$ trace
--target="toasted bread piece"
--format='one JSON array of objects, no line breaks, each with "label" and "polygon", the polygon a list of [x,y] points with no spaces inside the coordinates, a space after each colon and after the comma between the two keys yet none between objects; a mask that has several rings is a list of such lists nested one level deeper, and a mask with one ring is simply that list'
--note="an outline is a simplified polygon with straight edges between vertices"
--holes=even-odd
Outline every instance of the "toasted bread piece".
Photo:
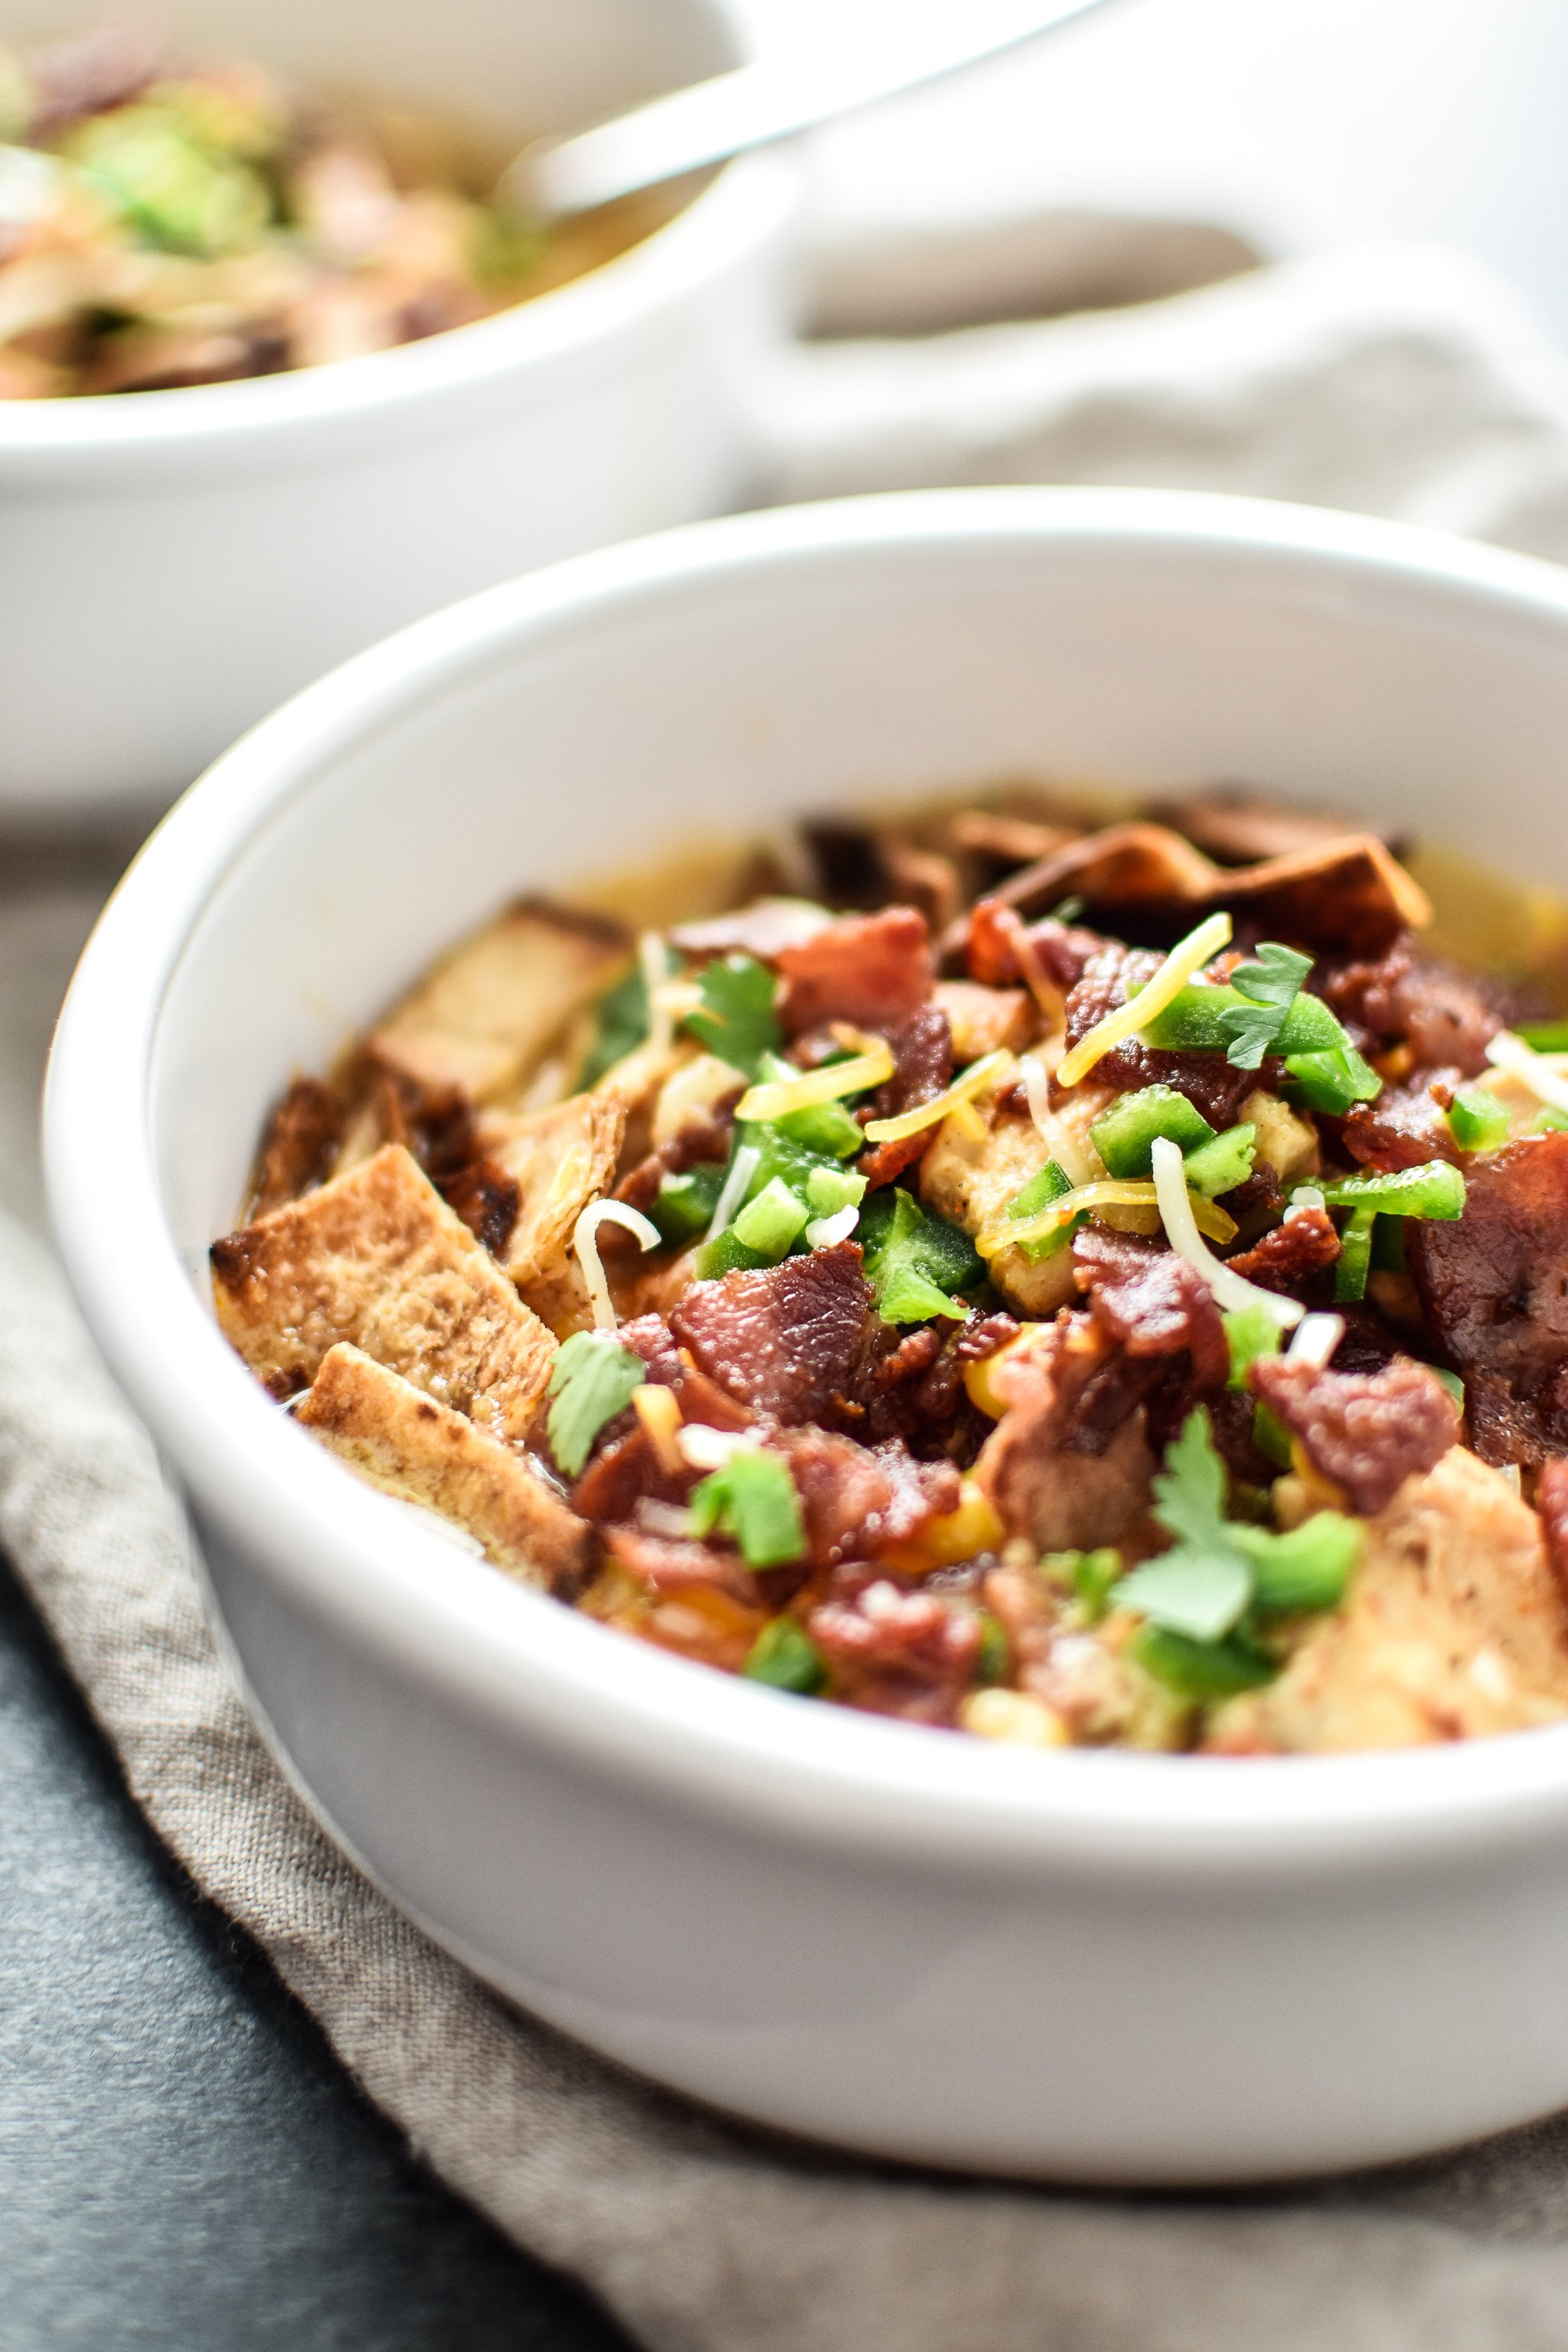
[{"label": "toasted bread piece", "polygon": [[486,1153],[516,1182],[518,1211],[502,1257],[507,1272],[522,1289],[558,1275],[568,1260],[575,1222],[584,1206],[612,1187],[626,1122],[626,1104],[613,1093],[577,1095],[552,1108],[527,1117],[488,1120],[482,1131]]},{"label": "toasted bread piece", "polygon": [[594,1547],[593,1531],[545,1484],[525,1458],[350,1344],[339,1343],[329,1350],[294,1417],[371,1484],[391,1496],[437,1514],[477,1538],[494,1565],[542,1591],[571,1585],[588,1570]]},{"label": "toasted bread piece", "polygon": [[218,1321],[231,1342],[273,1393],[285,1396],[311,1382],[330,1348],[346,1339],[443,1402],[514,1444],[523,1439],[548,1381],[556,1344],[493,1261],[401,1146],[390,1144],[347,1175],[213,1244],[211,1255]]},{"label": "toasted bread piece", "polygon": [[539,900],[521,901],[438,963],[374,1033],[368,1043],[372,1058],[429,1087],[458,1085],[478,1102],[491,1101],[520,1086],[568,1025],[607,989],[627,964],[631,942],[618,924]]},{"label": "toasted bread piece", "polygon": [[[1027,1113],[1001,1108],[995,1086],[975,1098],[974,1109],[986,1124],[984,1139],[971,1139],[958,1121],[944,1119],[919,1166],[919,1188],[924,1204],[975,1236],[1005,1217],[1008,1202],[1049,1163],[1052,1152]],[[1067,1249],[1032,1265],[1020,1249],[1008,1247],[989,1263],[990,1276],[1009,1303],[1032,1317],[1046,1318],[1077,1298],[1070,1253]]]},{"label": "toasted bread piece", "polygon": [[1430,1743],[1528,1727],[1568,1717],[1568,1609],[1548,1560],[1540,1520],[1505,1476],[1456,1446],[1426,1475],[1408,1479],[1384,1510],[1368,1521],[1363,1556],[1341,1610],[1305,1622],[1297,1647],[1277,1681],[1216,1709],[1205,1745],[1229,1753],[1353,1750]]}]

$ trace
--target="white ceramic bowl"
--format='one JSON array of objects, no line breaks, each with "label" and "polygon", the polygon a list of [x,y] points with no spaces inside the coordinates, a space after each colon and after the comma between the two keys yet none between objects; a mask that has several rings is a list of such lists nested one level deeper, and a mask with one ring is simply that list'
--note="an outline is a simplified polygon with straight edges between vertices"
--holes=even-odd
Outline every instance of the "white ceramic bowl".
[{"label": "white ceramic bowl", "polygon": [[[743,493],[754,458],[748,421],[750,373],[781,325],[793,173],[775,158],[730,167],[662,231],[586,277],[486,321],[369,357],[236,383],[82,400],[0,403],[0,818],[49,825],[157,811],[244,727],[323,669],[423,613],[535,564],[720,509]],[[251,55],[309,88],[367,91],[462,119],[508,149],[524,135],[582,122],[736,61],[725,0],[467,0],[458,14],[422,0],[173,0],[156,12],[178,52]],[[97,15],[92,0],[20,0],[5,15],[4,37],[28,46],[79,30]]]},{"label": "white ceramic bowl", "polygon": [[316,685],[227,754],[163,824],[104,915],[67,1003],[48,1087],[47,1163],[56,1230],[91,1328],[193,1501],[215,1598],[266,1732],[319,1814],[401,1906],[482,1974],[560,2026],[667,2083],[778,2125],[900,2156],[1029,2173],[1145,2182],[1246,2179],[1399,2156],[1512,2123],[1568,2101],[1568,1728],[1425,1752],[1248,1762],[1077,1751],[1041,1756],[798,1701],[653,1652],[505,1580],[368,1490],[272,1408],[216,1331],[204,1272],[207,1242],[232,1223],[264,1109],[295,1066],[319,1066],[431,956],[512,892],[856,795],[1046,770],[1164,783],[1223,773],[1366,807],[1560,885],[1568,879],[1560,798],[1568,739],[1568,574],[1447,539],[1280,506],[1131,492],[1016,490],[870,500],[710,524],[574,562],[434,617]]}]

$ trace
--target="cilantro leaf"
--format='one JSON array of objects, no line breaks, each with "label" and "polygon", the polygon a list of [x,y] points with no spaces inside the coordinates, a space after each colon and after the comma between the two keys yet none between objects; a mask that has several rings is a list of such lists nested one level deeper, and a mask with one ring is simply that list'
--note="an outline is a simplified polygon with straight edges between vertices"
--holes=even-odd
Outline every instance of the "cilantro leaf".
[{"label": "cilantro leaf", "polygon": [[798,1559],[805,1549],[805,1528],[797,1493],[788,1465],[777,1455],[749,1445],[736,1449],[727,1463],[702,1481],[691,1494],[690,1506],[693,1531],[700,1538],[715,1531],[733,1537],[747,1565],[758,1570]]},{"label": "cilantro leaf", "polygon": [[1247,1003],[1227,1008],[1220,1016],[1220,1025],[1230,1039],[1226,1058],[1235,1067],[1255,1071],[1276,1041],[1311,965],[1311,960],[1278,942],[1260,942],[1256,959],[1243,962],[1230,974],[1230,987]]},{"label": "cilantro leaf", "polygon": [[775,1012],[777,982],[767,967],[752,957],[732,954],[709,963],[697,976],[701,1008],[687,1014],[684,1025],[708,1050],[754,1079],[763,1055],[777,1050],[784,1036]]},{"label": "cilantro leaf", "polygon": [[561,1472],[574,1478],[581,1474],[599,1432],[624,1409],[647,1375],[642,1360],[605,1333],[584,1331],[572,1334],[557,1350],[549,1382],[550,1405],[547,1424],[550,1449]]},{"label": "cilantro leaf", "polygon": [[1227,1492],[1225,1464],[1214,1445],[1207,1410],[1199,1406],[1189,1414],[1178,1436],[1164,1450],[1164,1470],[1154,1477],[1152,1516],[1177,1539],[1198,1546],[1223,1539],[1226,1533],[1224,1507]]},{"label": "cilantro leaf", "polygon": [[1205,1548],[1182,1543],[1136,1568],[1115,1587],[1116,1602],[1137,1611],[1161,1627],[1203,1643],[1217,1641],[1235,1628],[1251,1601],[1253,1581],[1249,1562],[1225,1544]]},{"label": "cilantro leaf", "polygon": [[646,977],[640,964],[636,962],[599,1001],[595,1008],[596,1032],[575,1078],[576,1091],[590,1089],[608,1069],[644,1042],[649,1032],[649,1012]]}]

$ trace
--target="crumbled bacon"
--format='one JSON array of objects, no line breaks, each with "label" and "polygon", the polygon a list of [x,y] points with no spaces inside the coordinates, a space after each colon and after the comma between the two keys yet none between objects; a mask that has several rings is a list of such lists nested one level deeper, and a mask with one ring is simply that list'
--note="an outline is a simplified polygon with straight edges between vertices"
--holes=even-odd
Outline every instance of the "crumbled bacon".
[{"label": "crumbled bacon", "polygon": [[1409,1087],[1387,1087],[1371,1103],[1357,1105],[1341,1122],[1341,1137],[1348,1154],[1379,1173],[1422,1165],[1438,1158],[1457,1161],[1462,1157],[1443,1114],[1440,1089],[1448,1096],[1462,1076],[1456,1066],[1436,1074],[1428,1072],[1419,1083]]},{"label": "crumbled bacon", "polygon": [[300,1076],[292,1082],[269,1116],[259,1157],[254,1195],[248,1213],[253,1218],[265,1215],[325,1181],[331,1173],[345,1123],[345,1106],[340,1095],[315,1078]]},{"label": "crumbled bacon", "polygon": [[778,1013],[786,1032],[792,1035],[837,1018],[887,1034],[900,1026],[930,999],[934,979],[925,917],[909,907],[889,906],[877,912],[841,918],[806,941],[781,950],[773,961],[784,982]]},{"label": "crumbled bacon", "polygon": [[858,1244],[847,1242],[761,1270],[732,1273],[718,1280],[695,1283],[669,1315],[670,1328],[703,1370],[731,1396],[786,1424],[811,1422],[830,1425],[843,1418],[863,1349],[872,1304]]},{"label": "crumbled bacon", "polygon": [[1232,1270],[1259,1287],[1310,1303],[1327,1303],[1321,1297],[1322,1277],[1341,1255],[1341,1239],[1326,1210],[1303,1209],[1261,1236],[1258,1243],[1226,1261]]},{"label": "crumbled bacon", "polygon": [[[1114,1087],[1131,1090],[1160,1082],[1184,1095],[1217,1129],[1235,1124],[1243,1102],[1258,1086],[1277,1083],[1280,1065],[1268,1059],[1258,1072],[1235,1069],[1222,1054],[1162,1052],[1145,1046],[1134,1035],[1100,1059],[1094,1075]],[[1147,982],[1163,960],[1152,951],[1126,949],[1111,942],[1100,950],[1067,998],[1067,1033],[1069,1045],[1076,1045],[1110,1011],[1126,1002],[1131,984]]]},{"label": "crumbled bacon", "polygon": [[699,1369],[679,1347],[660,1315],[647,1312],[623,1323],[616,1335],[619,1344],[643,1358],[650,1381],[675,1391],[683,1420],[724,1431],[735,1431],[751,1425],[753,1413]]},{"label": "crumbled bacon", "polygon": [[[1025,977],[1019,966],[1014,911],[993,898],[982,898],[970,914],[965,953],[971,977],[991,986],[1016,986]],[[1065,992],[1078,983],[1093,957],[1108,944],[1103,935],[1047,918],[1026,928],[1025,937],[1045,975]]]},{"label": "crumbled bacon", "polygon": [[1021,1326],[1012,1316],[1002,1310],[984,1315],[974,1311],[958,1330],[952,1343],[952,1352],[961,1364],[982,1361],[1018,1337]]},{"label": "crumbled bacon", "polygon": [[650,1440],[628,1410],[596,1442],[594,1454],[571,1491],[572,1507],[580,1516],[602,1526],[631,1522],[644,1498],[672,1506],[685,1502],[700,1474],[689,1469],[676,1473],[667,1467]]},{"label": "crumbled bacon", "polygon": [[1327,964],[1309,982],[1345,1024],[1363,1050],[1385,1050],[1401,1045],[1408,1047],[1411,1069],[1426,1072],[1451,1066],[1460,1077],[1473,1077],[1486,1069],[1485,1045],[1503,1024],[1481,985],[1436,958],[1419,956],[1406,936],[1376,960]]},{"label": "crumbled bacon", "polygon": [[673,944],[682,954],[705,959],[735,951],[769,962],[788,948],[802,945],[830,926],[833,918],[806,900],[783,898],[763,898],[732,912],[678,926],[668,934]]},{"label": "crumbled bacon", "polygon": [[[645,1213],[649,1209],[666,1175],[677,1176],[702,1164],[723,1164],[729,1160],[734,1128],[733,1109],[743,1090],[739,1085],[727,1101],[685,1122],[676,1135],[641,1159],[615,1187],[614,1199]],[[600,1246],[603,1253],[609,1236],[620,1229],[606,1226],[600,1231]],[[629,1234],[625,1243],[631,1247]]]},{"label": "crumbled bacon", "polygon": [[960,1474],[948,1463],[920,1463],[895,1439],[869,1448],[847,1437],[813,1426],[779,1431],[769,1441],[788,1461],[801,1503],[810,1559],[816,1567],[831,1567],[849,1559],[871,1559],[892,1545],[909,1543],[930,1518],[956,1510],[960,1498]]},{"label": "crumbled bacon", "polygon": [[1407,1262],[1420,1304],[1450,1364],[1464,1377],[1475,1450],[1489,1463],[1536,1465],[1550,1455],[1568,1452],[1568,1132],[1522,1139],[1470,1163],[1464,1215],[1455,1222],[1408,1219],[1405,1229]]},{"label": "crumbled bacon", "polygon": [[1115,1542],[1146,1507],[1153,1465],[1141,1398],[1161,1369],[1157,1363],[1136,1364],[1087,1314],[1062,1318],[1028,1353],[1010,1358],[996,1377],[1005,1386],[1007,1410],[981,1451],[974,1471],[1010,1533],[1047,1550]]},{"label": "crumbled bacon", "polygon": [[1251,1387],[1300,1445],[1317,1470],[1343,1491],[1352,1511],[1368,1517],[1384,1508],[1408,1476],[1429,1471],[1458,1439],[1461,1416],[1454,1399],[1428,1369],[1401,1358],[1374,1373],[1342,1372],[1275,1357],[1257,1358],[1247,1370]]},{"label": "crumbled bacon", "polygon": [[1229,1352],[1224,1326],[1211,1290],[1194,1269],[1172,1249],[1092,1224],[1075,1238],[1072,1250],[1075,1279],[1089,1296],[1091,1318],[1131,1359],[1183,1357],[1183,1388],[1194,1398],[1224,1387],[1229,1374]]},{"label": "crumbled bacon", "polygon": [[811,1612],[806,1628],[828,1666],[837,1693],[860,1707],[928,1724],[951,1721],[973,1676],[980,1652],[980,1622],[974,1611],[929,1591],[909,1592],[888,1579],[877,1578],[842,1598],[832,1598]]},{"label": "crumbled bacon", "polygon": [[[946,1013],[934,1005],[924,1004],[888,1039],[895,1065],[893,1076],[877,1091],[873,1114],[879,1119],[894,1118],[933,1099],[949,1085],[952,1069],[952,1033]],[[872,1190],[886,1185],[921,1157],[936,1134],[935,1125],[902,1139],[883,1142],[868,1148],[856,1162]]]}]

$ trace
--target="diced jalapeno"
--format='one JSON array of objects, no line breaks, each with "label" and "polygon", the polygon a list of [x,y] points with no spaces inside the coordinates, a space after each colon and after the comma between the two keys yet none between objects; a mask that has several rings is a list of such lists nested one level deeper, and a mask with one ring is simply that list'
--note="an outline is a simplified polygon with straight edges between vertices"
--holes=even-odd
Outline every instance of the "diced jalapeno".
[{"label": "diced jalapeno", "polygon": [[1341,1254],[1335,1264],[1333,1295],[1336,1304],[1354,1303],[1364,1298],[1372,1259],[1376,1209],[1365,1207],[1353,1211],[1341,1235]]},{"label": "diced jalapeno", "polygon": [[1213,1140],[1216,1130],[1184,1096],[1168,1086],[1157,1084],[1120,1097],[1090,1128],[1090,1135],[1110,1177],[1120,1180],[1147,1178],[1151,1172],[1152,1144],[1162,1137],[1175,1142],[1184,1153]]},{"label": "diced jalapeno", "polygon": [[1477,1087],[1462,1087],[1457,1089],[1446,1118],[1455,1142],[1466,1152],[1493,1150],[1507,1139],[1510,1118],[1506,1108],[1492,1093]]},{"label": "diced jalapeno", "polygon": [[666,1242],[687,1243],[706,1231],[715,1213],[725,1173],[722,1164],[706,1162],[679,1175],[665,1175],[648,1213]]},{"label": "diced jalapeno", "polygon": [[764,1625],[742,1669],[744,1676],[778,1689],[804,1696],[813,1696],[823,1688],[827,1677],[821,1655],[796,1619],[782,1614]]},{"label": "diced jalapeno", "polygon": [[1149,1622],[1141,1628],[1128,1647],[1143,1670],[1184,1697],[1206,1701],[1217,1700],[1268,1683],[1278,1670],[1276,1663],[1238,1632],[1215,1643],[1201,1643]]},{"label": "diced jalapeno", "polygon": [[1358,1209],[1365,1207],[1391,1215],[1454,1220],[1463,1215],[1467,1186],[1462,1172],[1449,1161],[1435,1160],[1417,1167],[1374,1174],[1357,1174],[1321,1185],[1326,1204]]},{"label": "diced jalapeno", "polygon": [[1383,1080],[1348,1043],[1335,1049],[1292,1054],[1286,1055],[1287,1096],[1306,1108],[1333,1116],[1344,1116],[1359,1102],[1373,1100],[1382,1090]]}]

